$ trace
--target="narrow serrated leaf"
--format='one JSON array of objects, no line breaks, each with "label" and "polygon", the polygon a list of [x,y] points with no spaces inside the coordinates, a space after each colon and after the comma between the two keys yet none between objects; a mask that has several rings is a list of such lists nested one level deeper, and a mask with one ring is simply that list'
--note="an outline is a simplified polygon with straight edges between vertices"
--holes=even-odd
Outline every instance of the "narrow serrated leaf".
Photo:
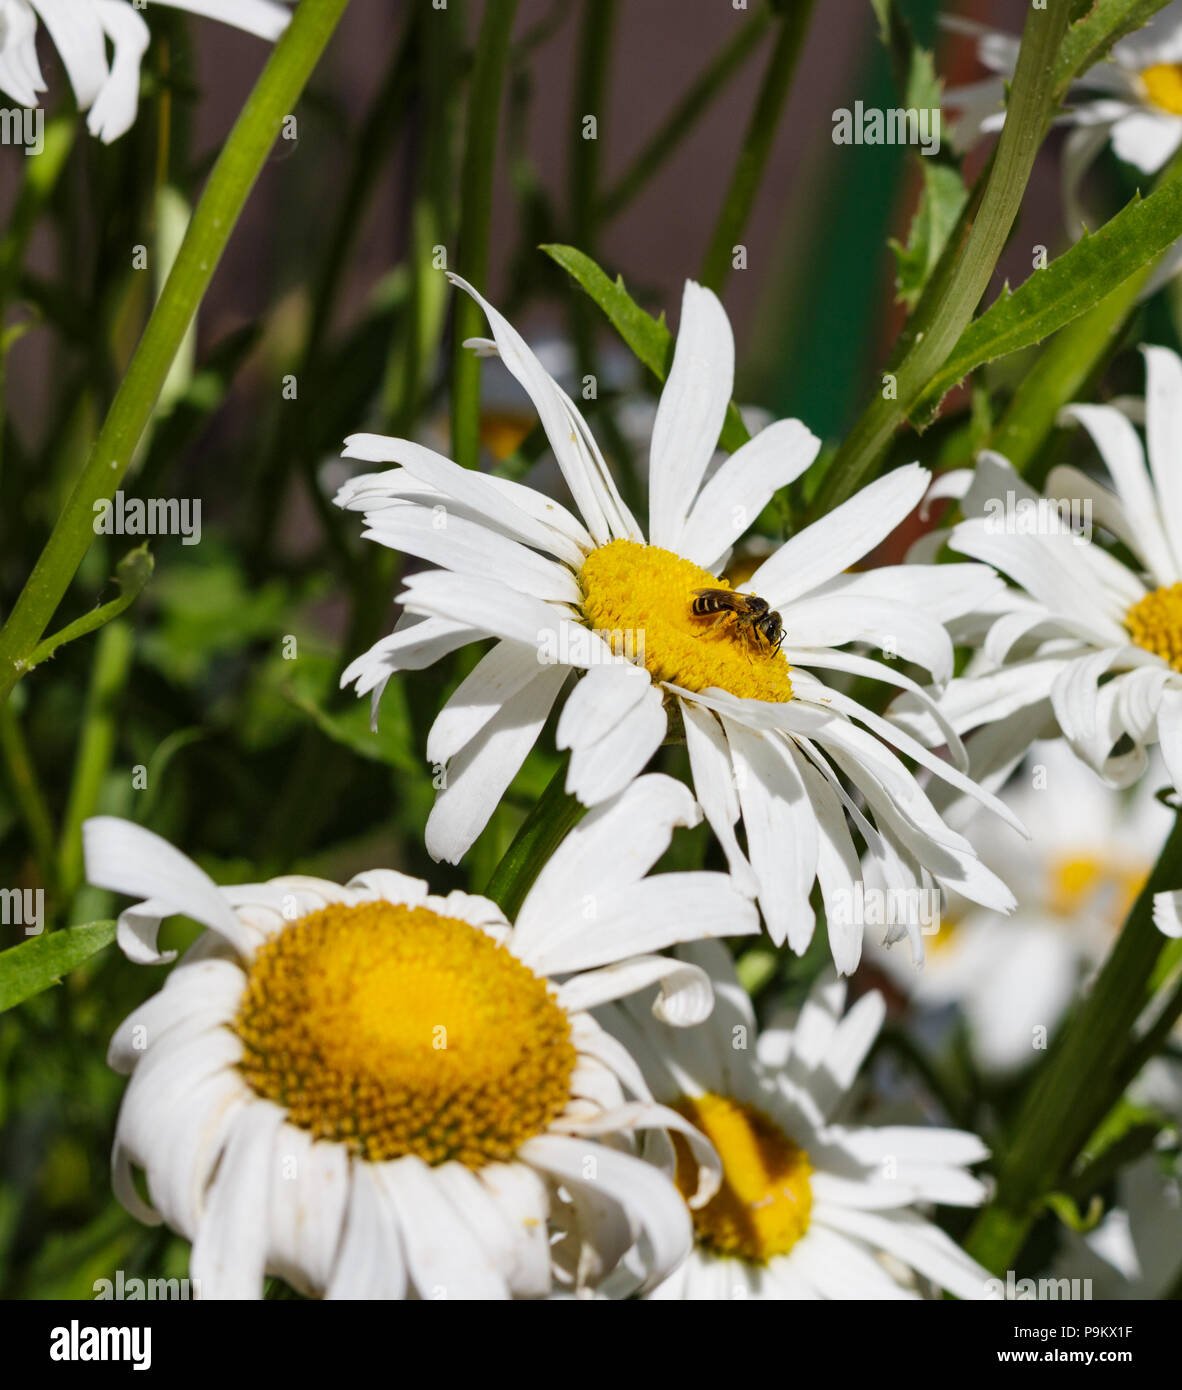
[{"label": "narrow serrated leaf", "polygon": [[1155,14],[1166,6],[1169,0],[1095,0],[1086,13],[1070,26],[1062,44],[1055,65],[1056,93],[1061,98],[1071,82],[1103,59],[1119,39],[1148,24]]},{"label": "narrow serrated leaf", "polygon": [[1012,293],[1003,290],[997,301],[965,330],[943,368],[937,373],[911,413],[912,422],[922,429],[930,422],[946,392],[981,365],[1033,346],[1089,310],[1128,278],[1147,265],[1182,236],[1182,181],[1165,184],[1142,200],[1139,195],[1096,233],[1085,237],[1043,269],[1036,270]]},{"label": "narrow serrated leaf", "polygon": [[[628,293],[622,277],[612,281],[596,262],[574,247],[558,244],[545,244],[540,248],[571,276],[605,314],[633,353],[660,381],[664,381],[672,361],[675,340],[662,317],[654,318],[638,306]],[[719,443],[723,449],[732,452],[751,438],[733,401],[729,406]]]},{"label": "narrow serrated leaf", "polygon": [[104,920],[40,935],[0,953],[0,1012],[9,1009],[59,982],[61,978],[107,947],[116,937],[116,921]]}]

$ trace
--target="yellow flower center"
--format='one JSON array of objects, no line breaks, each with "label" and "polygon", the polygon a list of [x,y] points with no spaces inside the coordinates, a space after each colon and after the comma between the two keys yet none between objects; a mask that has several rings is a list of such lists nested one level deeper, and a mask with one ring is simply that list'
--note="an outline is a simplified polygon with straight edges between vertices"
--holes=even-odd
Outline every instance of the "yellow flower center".
[{"label": "yellow flower center", "polygon": [[[713,1252],[761,1264],[788,1253],[809,1228],[812,1200],[809,1157],[763,1112],[722,1095],[708,1093],[695,1098],[683,1098],[675,1108],[713,1142],[723,1165],[722,1186],[706,1206],[692,1212],[697,1242]],[[686,1140],[673,1134],[677,1156],[676,1183],[684,1197],[691,1198],[697,1187],[697,1167]]]},{"label": "yellow flower center", "polygon": [[1132,606],[1126,614],[1125,624],[1135,644],[1155,654],[1177,671],[1182,672],[1182,582],[1151,591]]},{"label": "yellow flower center", "polygon": [[1087,855],[1064,855],[1053,859],[1050,870],[1049,907],[1055,915],[1074,921],[1085,911],[1100,915],[1116,927],[1123,923],[1147,880],[1150,866]]},{"label": "yellow flower center", "polygon": [[784,703],[793,695],[787,658],[732,612],[697,616],[693,610],[696,589],[731,589],[729,582],[668,550],[628,540],[616,540],[590,551],[579,577],[584,596],[582,609],[589,626],[603,635],[616,651],[637,657],[656,680],[699,692],[715,686],[740,697]]},{"label": "yellow flower center", "polygon": [[939,920],[938,931],[924,936],[924,944],[925,954],[929,957],[938,956],[948,951],[958,940],[958,931],[961,921],[959,914],[942,913]]},{"label": "yellow flower center", "polygon": [[1160,109],[1175,115],[1182,115],[1182,64],[1174,63],[1164,63],[1151,66],[1140,74],[1148,100]]},{"label": "yellow flower center", "polygon": [[414,1154],[433,1165],[455,1159],[471,1168],[509,1159],[524,1141],[544,1130],[566,1105],[576,1057],[567,1016],[540,979],[503,947],[466,922],[425,909],[378,902],[355,906],[333,905],[293,922],[265,944],[252,963],[234,1028],[246,1048],[239,1067],[254,1090],[285,1108],[292,1123],[376,1162]]}]

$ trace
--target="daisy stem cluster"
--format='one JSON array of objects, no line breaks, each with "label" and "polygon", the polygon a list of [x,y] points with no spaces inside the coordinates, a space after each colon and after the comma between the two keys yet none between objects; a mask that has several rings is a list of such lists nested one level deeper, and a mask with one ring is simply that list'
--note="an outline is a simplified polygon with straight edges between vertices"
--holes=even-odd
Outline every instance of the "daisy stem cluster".
[{"label": "daisy stem cluster", "polygon": [[94,502],[112,497],[127,471],[170,370],[249,195],[286,118],[293,109],[349,0],[303,0],[256,83],[210,176],[172,270],[156,304],[83,471],[0,634],[0,700],[5,700],[27,670],[29,659],[62,600],[93,539]]},{"label": "daisy stem cluster", "polygon": [[1048,0],[1047,9],[1029,8],[1004,126],[980,199],[971,199],[886,369],[895,379],[895,392],[877,394],[852,429],[830,464],[817,499],[818,512],[827,512],[852,495],[878,468],[896,430],[905,422],[931,380],[949,356],[984,295],[1018,213],[1034,162],[1052,116],[1055,79],[1055,60],[1072,11],[1071,0]]},{"label": "daisy stem cluster", "polygon": [[[1154,982],[1164,958],[1173,954],[1173,947],[1153,923],[1153,895],[1182,882],[1182,821],[1179,817],[1096,982],[1062,1032],[1025,1097],[1011,1130],[1013,1138],[1000,1163],[996,1200],[979,1216],[967,1243],[968,1252],[997,1274],[1012,1267],[1046,1199],[1070,1179],[1073,1164],[1132,1078],[1128,1073],[1130,1058],[1141,1058],[1137,1026],[1154,994]],[[1169,1014],[1182,1010],[1182,998],[1176,990],[1152,1028],[1154,1035],[1170,1026]]]}]

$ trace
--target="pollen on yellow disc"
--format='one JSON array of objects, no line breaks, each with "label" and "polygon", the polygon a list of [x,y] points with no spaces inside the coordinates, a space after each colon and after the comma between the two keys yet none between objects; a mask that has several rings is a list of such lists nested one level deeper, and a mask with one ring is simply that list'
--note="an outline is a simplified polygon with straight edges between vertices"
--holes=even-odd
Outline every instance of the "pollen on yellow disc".
[{"label": "pollen on yellow disc", "polygon": [[252,964],[234,1028],[246,1049],[239,1066],[253,1090],[285,1108],[292,1123],[376,1162],[413,1154],[432,1165],[455,1159],[471,1168],[509,1159],[523,1142],[544,1130],[566,1105],[576,1057],[568,1019],[544,982],[501,945],[470,924],[423,908],[377,902],[353,906],[333,905],[291,923],[262,947]]},{"label": "pollen on yellow disc", "polygon": [[[813,1201],[809,1179],[812,1171],[808,1156],[763,1112],[723,1095],[710,1093],[680,1100],[675,1107],[714,1144],[723,1165],[723,1178],[719,1191],[706,1205],[692,1212],[697,1242],[715,1253],[761,1263],[788,1253],[808,1229]],[[675,1182],[687,1200],[694,1195],[698,1180],[697,1166],[683,1137],[673,1134],[677,1158]]]},{"label": "pollen on yellow disc", "polygon": [[1131,607],[1126,614],[1125,624],[1135,644],[1155,654],[1177,671],[1182,672],[1182,582],[1151,591]]},{"label": "pollen on yellow disc", "polygon": [[1140,74],[1149,101],[1160,109],[1175,115],[1182,115],[1182,64],[1174,63],[1164,63],[1151,66]]},{"label": "pollen on yellow disc", "polygon": [[581,610],[590,627],[604,635],[616,651],[634,652],[654,678],[698,693],[714,686],[741,697],[781,703],[792,698],[788,659],[752,631],[740,628],[732,614],[720,620],[693,614],[695,590],[705,588],[730,589],[729,582],[666,549],[626,540],[615,540],[590,552],[578,577],[584,596]]}]

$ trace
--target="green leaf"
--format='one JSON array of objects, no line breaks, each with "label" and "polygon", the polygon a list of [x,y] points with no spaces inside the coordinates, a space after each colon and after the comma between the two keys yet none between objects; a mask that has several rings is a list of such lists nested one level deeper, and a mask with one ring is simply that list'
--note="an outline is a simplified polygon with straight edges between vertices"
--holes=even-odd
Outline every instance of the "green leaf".
[{"label": "green leaf", "polygon": [[1055,63],[1055,92],[1061,98],[1073,79],[1097,64],[1120,38],[1146,25],[1157,12],[1164,8],[1168,0],[1094,0],[1084,15],[1069,27]]},{"label": "green leaf", "polygon": [[1038,343],[1087,311],[1182,236],[1182,182],[1173,182],[1152,192],[1145,200],[1138,196],[1095,234],[1087,236],[1044,269],[1036,270],[1015,292],[1006,287],[993,305],[967,327],[946,362],[925,389],[911,417],[920,430],[930,422],[946,392],[977,367]]},{"label": "green leaf", "polygon": [[890,244],[896,255],[898,300],[913,310],[958,220],[968,196],[960,172],[956,167],[929,159],[920,159],[925,182],[920,202],[912,221],[906,246],[892,239]]},{"label": "green leaf", "polygon": [[329,708],[313,695],[299,688],[299,682],[293,682],[287,693],[291,702],[309,716],[326,736],[367,760],[383,763],[407,774],[423,776],[427,767],[416,748],[404,688],[396,678],[388,683],[383,694],[376,731],[370,728],[370,704],[368,700],[352,700],[342,708]]},{"label": "green leaf", "polygon": [[[558,244],[546,244],[540,248],[570,275],[605,314],[638,359],[661,381],[665,380],[673,358],[674,340],[664,321],[664,314],[657,320],[639,307],[627,292],[622,277],[612,281],[596,262],[574,247]],[[733,401],[729,406],[719,443],[723,449],[732,452],[751,438]]]},{"label": "green leaf", "polygon": [[0,953],[0,1012],[9,1009],[59,982],[61,978],[107,947],[115,939],[116,923],[112,920],[105,920],[43,934]]},{"label": "green leaf", "polygon": [[154,561],[146,542],[127,553],[117,566],[115,580],[120,592],[118,597],[95,609],[40,643],[28,659],[29,670],[50,658],[62,646],[103,627],[124,612],[135,600],[147,584],[154,571]]}]

